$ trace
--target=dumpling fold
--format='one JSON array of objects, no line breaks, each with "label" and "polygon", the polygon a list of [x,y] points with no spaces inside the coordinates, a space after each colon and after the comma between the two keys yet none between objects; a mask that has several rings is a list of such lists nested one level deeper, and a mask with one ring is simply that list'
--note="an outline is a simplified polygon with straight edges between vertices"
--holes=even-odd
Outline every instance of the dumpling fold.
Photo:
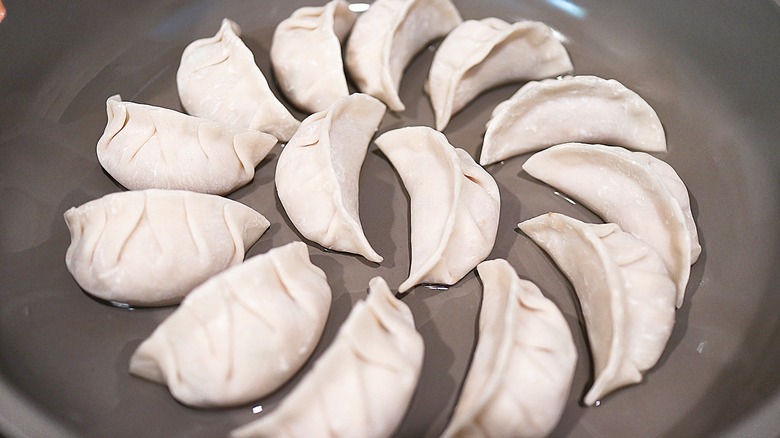
[{"label": "dumpling fold", "polygon": [[518,224],[519,228],[545,250],[570,280],[578,297],[587,332],[594,365],[594,383],[583,399],[586,405],[594,405],[609,393],[621,387],[641,382],[643,373],[657,363],[664,350],[673,329],[675,317],[676,286],[659,254],[646,243],[619,228],[616,224],[588,224],[558,213],[549,213]]},{"label": "dumpling fold", "polygon": [[276,97],[271,90],[264,75],[255,62],[254,55],[239,37],[240,27],[234,22],[228,19],[224,19],[218,33],[213,37],[196,40],[185,48],[177,74],[177,83],[180,100],[187,113],[238,128],[251,129],[266,132],[285,142],[291,137],[300,123]]},{"label": "dumpling fold", "polygon": [[133,190],[140,190],[153,188],[186,190],[212,194],[226,194],[250,182],[254,176],[255,168],[277,143],[276,137],[258,131],[228,127],[209,120],[191,116],[168,109],[130,102],[123,102],[118,94],[106,100],[108,121],[104,132],[97,144],[97,159],[110,175],[126,188]]},{"label": "dumpling fold", "polygon": [[386,132],[375,140],[378,147],[390,161],[401,178],[410,198],[411,222],[411,265],[409,278],[400,285],[399,291],[403,292],[418,284],[426,283],[451,285],[460,280],[488,256],[494,245],[498,226],[500,207],[500,197],[497,184],[491,175],[478,165],[466,151],[453,147],[442,133],[427,127],[407,127]]},{"label": "dumpling fold", "polygon": [[424,345],[422,336],[416,331],[411,310],[402,302],[395,298],[382,278],[376,277],[370,281],[368,297],[354,306],[349,316],[339,330],[333,342],[304,377],[275,410],[262,414],[259,419],[231,432],[232,438],[261,437],[334,437],[389,437],[402,421],[418,382],[423,360]]},{"label": "dumpling fold", "polygon": [[288,18],[279,23],[275,30],[270,50],[270,57],[276,79],[283,94],[297,107],[309,113],[324,111],[336,100],[349,94],[342,56],[341,44],[345,41],[357,16],[355,12],[351,11],[347,2],[343,0],[334,0],[321,7],[304,7],[297,10]]},{"label": "dumpling fold", "polygon": [[360,172],[370,141],[378,127],[386,108],[380,101],[368,95],[358,93],[337,100],[328,110],[309,116],[281,152],[277,164],[275,179],[278,196],[290,220],[303,236],[329,249],[363,255],[367,259],[378,264],[383,258],[373,250],[364,234],[359,217],[359,182]]},{"label": "dumpling fold", "polygon": [[468,20],[455,27],[445,38],[437,50],[431,65],[426,88],[433,106],[437,130],[444,130],[451,117],[482,92],[502,84],[553,77],[571,72],[573,67],[566,49],[556,37],[552,29],[540,22],[522,21],[511,24],[497,18],[487,18],[480,20]]},{"label": "dumpling fold", "polygon": [[519,278],[507,260],[497,259],[480,263],[477,269],[483,284],[483,296],[479,319],[479,336],[475,352],[452,418],[441,437],[547,437],[557,425],[566,405],[572,382],[577,358],[577,353],[569,326],[557,306],[545,297],[534,283]]},{"label": "dumpling fold", "polygon": [[643,152],[632,152],[620,147],[573,143],[568,143],[551,147],[533,155],[524,163],[523,168],[528,174],[560,190],[590,209],[606,221],[617,224],[622,230],[630,233],[649,244],[660,254],[677,286],[677,308],[682,305],[690,273],[690,266],[697,258],[701,249],[687,191],[683,182],[671,166],[664,162]]},{"label": "dumpling fold", "polygon": [[572,142],[607,144],[645,152],[665,152],[667,148],[664,129],[655,111],[644,99],[616,80],[584,75],[530,82],[518,90],[512,97],[496,106],[488,123],[479,161],[484,166],[518,155],[543,149],[554,145]]},{"label": "dumpling fold", "polygon": [[71,241],[66,253],[66,265],[78,284],[90,294],[107,301],[135,306],[160,306],[178,303],[192,289],[210,277],[243,260],[245,252],[271,225],[264,216],[241,203],[217,196],[186,191],[150,189],[148,190],[113,193],[70,209],[63,214],[70,233]]},{"label": "dumpling fold", "polygon": [[130,373],[149,380],[167,385],[174,398],[188,406],[199,407],[213,407],[232,406],[261,398],[277,389],[296,373],[308,358],[319,341],[330,309],[331,291],[324,272],[310,262],[307,247],[303,242],[293,242],[253,257],[211,278],[192,291],[175,311],[157,327],[150,337],[143,341],[131,357],[129,368]]},{"label": "dumpling fold", "polygon": [[393,111],[402,111],[406,108],[399,96],[399,86],[405,69],[416,54],[432,41],[444,36],[462,21],[460,13],[450,0],[376,0],[367,11],[362,13],[357,19],[347,43],[346,61],[348,73],[361,92],[374,96],[381,100]]}]

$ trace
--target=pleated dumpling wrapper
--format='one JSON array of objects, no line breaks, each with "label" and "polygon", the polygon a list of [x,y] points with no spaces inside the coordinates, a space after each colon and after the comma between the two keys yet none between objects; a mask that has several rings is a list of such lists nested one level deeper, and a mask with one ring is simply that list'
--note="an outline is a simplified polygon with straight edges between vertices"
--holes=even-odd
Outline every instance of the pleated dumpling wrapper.
[{"label": "pleated dumpling wrapper", "polygon": [[271,90],[264,75],[257,65],[253,54],[240,38],[240,27],[234,22],[228,19],[223,19],[220,29],[215,36],[194,41],[184,49],[177,75],[177,86],[182,105],[189,114],[217,121],[221,123],[239,128],[246,128],[266,132],[286,143],[300,124],[276,97]]},{"label": "pleated dumpling wrapper", "polygon": [[118,304],[136,306],[160,306],[178,303],[192,289],[210,277],[243,260],[245,252],[269,227],[269,221],[258,212],[238,202],[218,196],[185,191],[151,189],[113,193],[65,211],[64,218],[70,231],[71,241],[66,253],[66,265],[80,286],[91,295]]},{"label": "pleated dumpling wrapper", "polygon": [[484,91],[503,84],[554,77],[571,72],[573,66],[566,49],[556,37],[554,31],[544,23],[532,21],[521,21],[511,24],[493,17],[480,20],[467,20],[460,24],[445,37],[434,56],[425,88],[430,97],[434,112],[437,130],[443,130],[448,124],[451,117]]},{"label": "pleated dumpling wrapper", "polygon": [[554,145],[572,142],[614,145],[637,151],[652,152],[665,152],[667,148],[664,128],[656,112],[643,98],[614,79],[609,80],[594,76],[583,75],[529,82],[518,90],[512,97],[496,106],[488,123],[479,161],[484,166],[518,155],[543,149]]},{"label": "pleated dumpling wrapper", "polygon": [[327,110],[311,115],[303,121],[300,128],[282,150],[277,162],[275,181],[278,196],[291,222],[304,237],[329,249],[363,255],[368,260],[379,264],[383,258],[372,248],[364,234],[359,216],[359,185],[360,173],[370,141],[381,121],[386,109],[380,101],[368,95],[357,93],[339,99]]},{"label": "pleated dumpling wrapper", "polygon": [[408,307],[393,295],[381,276],[370,280],[368,297],[354,306],[349,316],[340,328],[333,342],[299,383],[273,411],[262,413],[262,417],[232,432],[231,438],[264,437],[305,437],[309,438],[328,437],[382,438],[391,436],[403,419],[417,385],[422,367],[424,348],[423,337],[416,331],[412,314]]},{"label": "pleated dumpling wrapper", "polygon": [[594,383],[583,399],[586,405],[593,405],[615,389],[640,382],[643,374],[657,363],[666,346],[675,322],[676,287],[660,255],[646,243],[623,231],[615,224],[588,224],[561,214],[549,213],[518,224],[519,228],[545,250],[570,280],[578,297],[588,336],[594,367]]},{"label": "pleated dumpling wrapper", "polygon": [[402,111],[406,108],[399,95],[399,88],[404,71],[414,56],[433,40],[443,37],[463,20],[451,0],[375,0],[367,11],[362,13],[356,20],[346,46],[346,63],[348,72],[360,91],[380,99],[393,111]]},{"label": "pleated dumpling wrapper", "polygon": [[131,358],[129,369],[131,374],[166,385],[176,400],[193,407],[218,407],[242,404],[268,395],[290,379],[309,357],[320,339],[329,311],[332,297],[325,273],[310,261],[307,246],[301,242],[293,242],[253,257],[213,277],[192,291],[175,311],[140,345]]},{"label": "pleated dumpling wrapper", "polygon": [[303,7],[294,11],[290,17],[279,23],[275,30],[270,50],[270,57],[276,79],[283,94],[298,108],[309,113],[324,111],[339,98],[346,97],[349,93],[342,55],[342,46],[357,16],[350,8],[346,0],[333,0],[322,6]]},{"label": "pleated dumpling wrapper", "polygon": [[497,184],[491,175],[478,165],[468,153],[451,145],[443,134],[429,127],[407,127],[385,132],[374,141],[396,169],[409,195],[411,215],[411,265],[409,278],[401,284],[399,291],[403,292],[419,284],[454,284],[466,275],[488,256],[494,245],[498,227],[500,208],[500,196]]},{"label": "pleated dumpling wrapper", "polygon": [[577,358],[577,354],[572,335],[566,320],[556,305],[544,296],[534,283],[519,278],[514,269],[506,260],[498,259],[482,262],[477,269],[483,284],[483,296],[479,319],[479,336],[475,352],[451,421],[442,438],[481,436],[498,437],[540,437],[549,435],[558,423],[566,405],[572,382]]},{"label": "pleated dumpling wrapper", "polygon": [[685,291],[690,275],[690,265],[695,262],[701,251],[697,229],[691,212],[690,201],[686,186],[672,167],[663,161],[643,152],[633,152],[620,147],[590,144],[568,143],[554,146],[534,154],[523,164],[523,168],[529,175],[546,183],[578,201],[608,222],[615,223],[624,231],[631,233],[652,246],[661,256],[677,286],[677,308],[683,304]]},{"label": "pleated dumpling wrapper", "polygon": [[187,115],[169,109],[122,101],[118,94],[106,100],[108,121],[104,132],[97,144],[97,157],[104,169],[123,186],[134,191],[153,188],[186,190],[204,193],[224,195],[248,183],[253,179],[256,167],[266,156],[277,142],[275,137],[259,131],[229,127],[210,120]]}]

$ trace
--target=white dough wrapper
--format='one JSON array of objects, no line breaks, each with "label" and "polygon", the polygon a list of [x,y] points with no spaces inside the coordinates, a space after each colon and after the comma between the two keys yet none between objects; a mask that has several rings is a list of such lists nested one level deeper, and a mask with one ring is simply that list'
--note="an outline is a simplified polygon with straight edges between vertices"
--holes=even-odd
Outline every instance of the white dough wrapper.
[{"label": "white dough wrapper", "polygon": [[63,214],[70,232],[71,242],[66,253],[66,265],[78,284],[90,294],[107,301],[135,306],[158,306],[176,304],[195,287],[212,276],[231,266],[242,262],[246,250],[266,231],[270,224],[264,216],[241,203],[218,196],[185,191],[151,189],[113,193],[70,209]]},{"label": "white dough wrapper", "polygon": [[173,110],[130,102],[123,102],[118,94],[109,98],[106,103],[108,120],[105,130],[97,144],[97,157],[104,169],[123,186],[134,191],[153,188],[186,190],[212,194],[226,194],[250,182],[255,175],[255,168],[277,143],[277,139],[269,134],[253,130],[232,128],[209,120],[183,114]]},{"label": "white dough wrapper", "polygon": [[483,296],[479,319],[479,336],[475,352],[451,421],[441,437],[543,437],[549,435],[558,423],[565,407],[571,387],[577,359],[577,353],[569,326],[557,306],[543,295],[534,283],[519,278],[514,269],[506,260],[497,259],[481,263],[477,269],[483,284]]},{"label": "white dough wrapper", "polygon": [[289,380],[307,360],[320,339],[329,311],[332,297],[325,273],[310,262],[307,247],[303,242],[293,242],[253,257],[211,278],[193,290],[180,305],[136,350],[130,359],[129,370],[131,374],[166,385],[175,399],[189,406],[202,408],[232,406],[252,401],[269,394]]},{"label": "white dough wrapper", "polygon": [[347,2],[343,0],[334,0],[321,7],[305,7],[298,9],[288,18],[279,23],[275,30],[270,50],[270,58],[279,87],[285,96],[299,109],[312,113],[326,110],[334,101],[349,94],[343,62],[341,45],[346,39],[357,16],[355,12],[351,11]]},{"label": "white dough wrapper", "polygon": [[401,284],[399,291],[403,292],[418,284],[440,284],[451,285],[460,280],[488,256],[494,246],[499,221],[500,199],[498,187],[493,177],[474,161],[468,153],[451,145],[442,133],[427,126],[402,128],[386,132],[375,140],[378,147],[390,161],[401,178],[410,198],[411,224],[411,265],[409,278]]},{"label": "white dough wrapper", "polygon": [[379,263],[383,258],[373,250],[364,234],[359,217],[359,176],[370,141],[377,129],[386,109],[383,103],[368,95],[357,93],[337,100],[328,110],[311,115],[303,121],[300,128],[283,149],[278,159],[275,180],[278,196],[290,220],[303,236],[327,248],[361,255],[370,261]]},{"label": "white dough wrapper", "polygon": [[369,296],[355,305],[333,342],[304,377],[275,410],[265,413],[257,420],[233,431],[231,438],[266,437],[278,437],[282,438],[303,437],[379,438],[391,436],[404,417],[418,382],[423,360],[424,346],[422,336],[416,331],[411,311],[403,302],[395,298],[382,278],[377,276],[369,282]]},{"label": "white dough wrapper", "polygon": [[667,147],[664,129],[655,111],[643,98],[616,80],[584,75],[530,82],[518,90],[512,97],[496,106],[488,123],[479,161],[484,166],[518,155],[543,149],[554,145],[572,142],[608,144],[646,152],[665,152]]},{"label": "white dough wrapper", "polygon": [[452,116],[483,92],[491,88],[508,83],[553,77],[572,72],[573,66],[567,51],[563,45],[556,37],[552,29],[543,23],[532,21],[522,21],[511,24],[497,18],[487,18],[480,20],[467,20],[460,24],[447,35],[434,55],[426,86],[434,111],[437,129],[442,130],[447,126]]},{"label": "white dough wrapper", "polygon": [[607,222],[616,223],[622,230],[630,233],[649,244],[660,254],[677,286],[677,308],[682,305],[690,273],[690,266],[697,258],[701,250],[698,240],[698,235],[691,211],[687,189],[675,171],[666,163],[643,152],[632,152],[620,147],[574,143],[567,143],[546,149],[531,156],[523,165],[523,169],[530,175],[565,193],[593,211]]},{"label": "white dough wrapper", "polygon": [[223,19],[220,29],[214,37],[196,40],[185,48],[177,74],[177,86],[182,105],[189,114],[220,122],[233,127],[257,130],[269,133],[285,143],[290,138],[300,123],[276,97],[270,89],[265,77],[256,64],[253,54],[240,38],[240,27],[234,22],[228,19]]},{"label": "white dough wrapper", "polygon": [[548,213],[518,224],[519,228],[545,250],[570,280],[578,296],[588,335],[594,366],[594,383],[583,399],[586,405],[593,405],[607,394],[621,387],[641,382],[643,373],[655,365],[664,351],[675,322],[676,286],[659,254],[646,243],[623,231],[615,224],[588,224],[558,213]]},{"label": "white dough wrapper", "polygon": [[346,61],[348,73],[361,92],[372,95],[380,99],[393,111],[402,111],[406,108],[399,96],[399,88],[403,72],[415,55],[433,40],[443,37],[462,21],[460,13],[450,0],[376,0],[369,9],[357,18],[347,44]]}]

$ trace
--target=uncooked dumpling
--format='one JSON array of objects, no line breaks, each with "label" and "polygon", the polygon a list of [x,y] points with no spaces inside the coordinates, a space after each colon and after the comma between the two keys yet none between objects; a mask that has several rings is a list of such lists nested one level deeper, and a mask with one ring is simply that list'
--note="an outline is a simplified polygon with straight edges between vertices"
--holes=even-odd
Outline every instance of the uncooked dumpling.
[{"label": "uncooked dumpling", "polygon": [[279,23],[275,31],[270,50],[270,57],[276,79],[282,92],[295,106],[309,113],[324,111],[336,100],[349,94],[342,57],[341,43],[344,42],[357,16],[355,12],[350,11],[348,3],[343,0],[334,0],[321,7],[304,7],[297,10],[288,18]]},{"label": "uncooked dumpling", "polygon": [[496,106],[488,123],[479,161],[481,165],[488,165],[518,155],[543,149],[550,146],[571,142],[608,144],[646,152],[665,152],[667,148],[664,129],[655,111],[644,99],[614,79],[607,80],[594,76],[569,76],[559,79],[549,79],[538,82],[530,82],[521,88],[509,99]]},{"label": "uncooked dumpling", "polygon": [[193,290],[180,305],[138,348],[130,359],[129,371],[136,376],[167,385],[174,398],[187,405],[195,407],[213,407],[230,406],[252,401],[273,392],[297,372],[308,358],[319,340],[330,308],[331,292],[324,272],[310,262],[307,247],[303,242],[294,242],[251,258],[213,277]]},{"label": "uncooked dumpling", "polygon": [[258,131],[228,127],[206,119],[190,116],[168,109],[129,102],[122,102],[118,94],[107,99],[108,121],[104,132],[97,144],[97,159],[110,175],[126,188],[136,190],[153,188],[186,190],[214,194],[226,194],[250,182],[254,176],[255,168],[278,141],[272,136]]},{"label": "uncooked dumpling", "polygon": [[314,114],[305,119],[300,128],[284,148],[278,160],[275,177],[276,186],[279,198],[290,220],[303,236],[329,249],[359,254],[374,262],[381,262],[383,258],[373,250],[363,232],[359,217],[359,176],[369,143],[387,108],[378,100],[366,94],[354,94],[337,100],[327,111]]},{"label": "uncooked dumpling", "polygon": [[332,343],[309,372],[275,410],[263,414],[259,419],[231,432],[231,438],[260,437],[305,438],[330,437],[380,438],[391,436],[404,417],[419,379],[423,358],[424,346],[422,336],[416,331],[412,313],[404,303],[395,298],[382,278],[376,277],[370,281],[368,298],[356,304]]},{"label": "uncooked dumpling", "polygon": [[218,196],[185,191],[148,189],[148,190],[113,193],[65,211],[64,217],[70,232],[71,242],[66,253],[66,265],[80,286],[90,294],[107,301],[135,306],[159,306],[177,303],[196,286],[217,273],[243,260],[245,252],[269,227],[269,223],[264,216],[243,204]]},{"label": "uncooked dumpling", "polygon": [[434,111],[437,130],[444,130],[452,116],[485,90],[507,83],[554,77],[571,72],[573,67],[566,49],[555,36],[553,30],[542,22],[522,21],[511,24],[497,18],[486,18],[481,20],[468,20],[459,25],[448,34],[438,49],[433,59],[426,86]]},{"label": "uncooked dumpling", "polygon": [[392,164],[401,178],[410,198],[411,222],[411,265],[409,278],[400,286],[399,291],[403,292],[418,284],[426,283],[451,285],[457,282],[486,258],[494,246],[499,219],[500,197],[496,182],[468,153],[451,145],[443,134],[428,127],[408,127],[386,132],[374,141]]},{"label": "uncooked dumpling", "polygon": [[659,254],[646,243],[623,231],[615,224],[588,224],[560,214],[549,213],[518,224],[519,228],[545,250],[570,280],[578,296],[588,335],[594,366],[594,382],[584,399],[585,404],[593,405],[604,396],[620,387],[640,382],[644,372],[656,364],[664,350],[674,325],[675,313],[676,287]]},{"label": "uncooked dumpling", "polygon": [[255,62],[254,56],[239,37],[240,29],[238,25],[229,19],[224,19],[218,33],[213,37],[197,40],[185,48],[177,74],[177,84],[181,102],[185,110],[192,115],[209,119],[238,128],[245,128],[267,132],[286,143],[300,124],[274,95],[270,89],[265,77]]},{"label": "uncooked dumpling", "polygon": [[445,35],[463,20],[451,0],[377,0],[363,13],[357,19],[347,43],[346,61],[348,72],[360,91],[379,98],[393,111],[403,111],[405,107],[399,96],[399,87],[404,70],[416,54],[432,41]]},{"label": "uncooked dumpling", "polygon": [[480,263],[477,269],[483,284],[483,296],[479,319],[479,337],[475,352],[452,418],[442,437],[546,437],[556,426],[566,405],[576,364],[577,354],[569,326],[557,306],[545,297],[534,283],[519,278],[507,260],[498,259]]},{"label": "uncooked dumpling", "polygon": [[573,143],[554,146],[535,154],[524,163],[523,168],[528,174],[556,188],[595,212],[606,221],[618,224],[622,230],[631,233],[649,244],[660,254],[677,286],[677,307],[682,306],[691,264],[701,252],[685,186],[671,167],[646,153],[629,151],[619,147]]}]

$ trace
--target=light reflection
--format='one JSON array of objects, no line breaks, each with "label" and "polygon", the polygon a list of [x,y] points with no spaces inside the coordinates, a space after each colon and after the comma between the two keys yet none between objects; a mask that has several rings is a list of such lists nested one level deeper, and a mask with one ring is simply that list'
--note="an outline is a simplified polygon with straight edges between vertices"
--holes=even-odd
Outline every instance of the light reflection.
[{"label": "light reflection", "polygon": [[548,4],[574,17],[579,19],[583,19],[587,15],[587,11],[582,7],[569,0],[546,0]]},{"label": "light reflection", "polygon": [[568,197],[562,193],[558,191],[554,191],[554,195],[555,195],[563,199],[573,205],[577,205],[576,201]]},{"label": "light reflection", "polygon": [[262,405],[257,405],[252,408],[252,413],[255,414],[261,413],[263,410],[263,409]]},{"label": "light reflection", "polygon": [[350,11],[355,12],[364,12],[368,10],[370,6],[368,3],[354,3],[349,5],[349,7]]},{"label": "light reflection", "polygon": [[552,33],[555,39],[559,41],[560,43],[565,44],[569,42],[568,38],[563,34],[557,30],[553,28],[551,28]]}]

